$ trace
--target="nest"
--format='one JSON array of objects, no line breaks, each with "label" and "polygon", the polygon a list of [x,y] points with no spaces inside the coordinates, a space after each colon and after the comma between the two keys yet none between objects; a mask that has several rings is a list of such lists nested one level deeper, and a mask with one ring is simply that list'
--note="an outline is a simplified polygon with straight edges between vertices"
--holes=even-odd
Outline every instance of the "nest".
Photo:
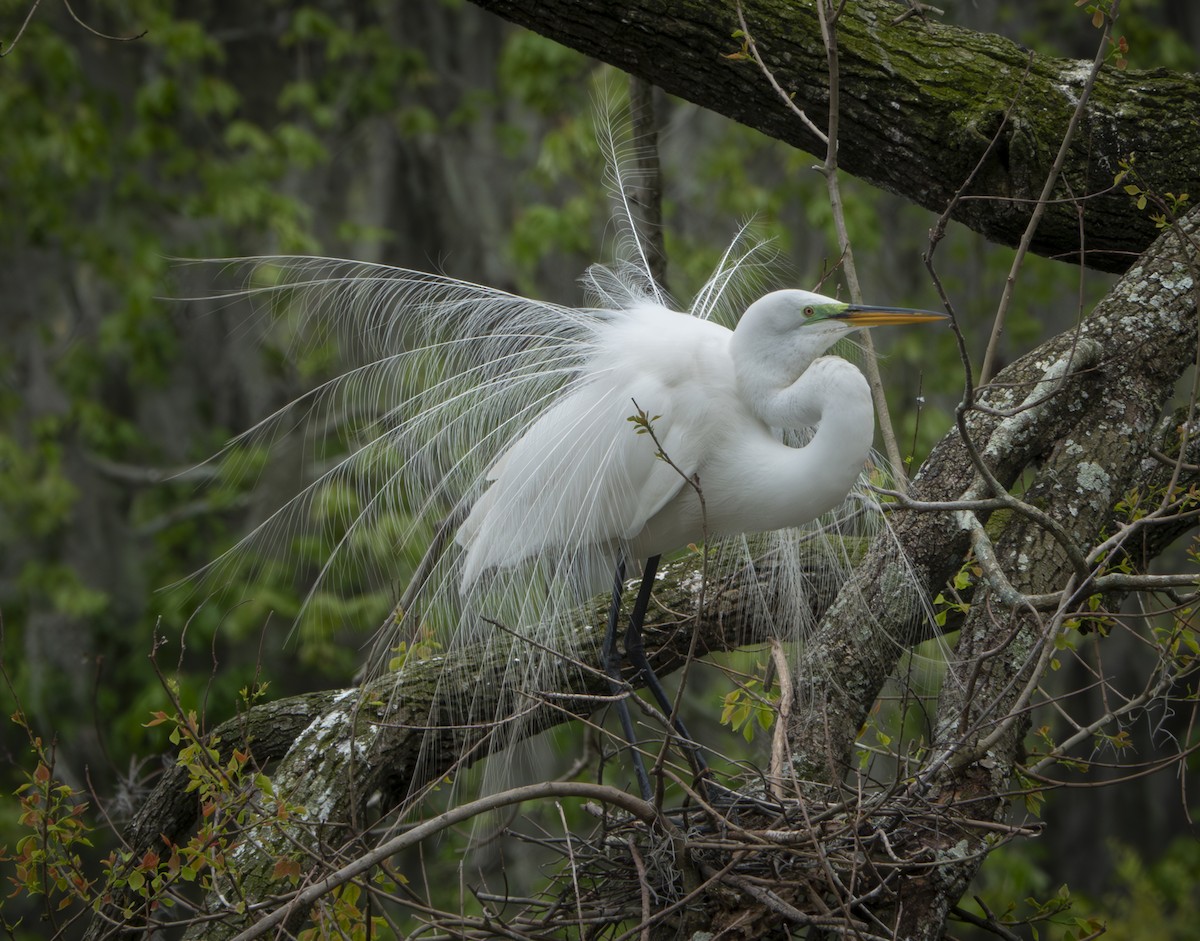
[{"label": "nest", "polygon": [[532,899],[477,892],[487,914],[483,919],[449,915],[434,922],[455,937],[541,939],[552,937],[690,937],[699,932],[715,932],[726,938],[790,937],[796,929],[821,928],[866,939],[895,937],[885,919],[895,903],[898,883],[914,877],[936,878],[943,867],[995,848],[996,841],[1034,832],[1028,828],[970,819],[948,802],[930,799],[911,787],[835,803],[808,800],[761,798],[723,790],[708,800],[661,812],[653,824],[591,804],[586,806],[597,822],[591,833],[553,837],[508,830],[514,838],[533,843],[555,854],[546,888]]}]

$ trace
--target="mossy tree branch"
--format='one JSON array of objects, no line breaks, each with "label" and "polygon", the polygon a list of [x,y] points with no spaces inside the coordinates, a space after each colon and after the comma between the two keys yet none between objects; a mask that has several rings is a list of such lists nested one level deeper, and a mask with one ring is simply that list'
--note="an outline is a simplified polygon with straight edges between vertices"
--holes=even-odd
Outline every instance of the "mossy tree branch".
[{"label": "mossy tree branch", "polygon": [[[940,213],[978,164],[995,136],[1000,136],[952,217],[994,241],[1014,247],[1019,242],[1086,79],[1089,63],[1037,54],[1006,38],[911,17],[894,23],[905,7],[889,0],[852,0],[838,19],[840,98],[839,167],[861,179]],[[1102,270],[1123,272],[1156,237],[1153,223],[1114,182],[1119,160],[1133,155],[1146,188],[1159,192],[1200,194],[1200,75],[1167,71],[1121,71],[1109,65],[1102,70],[1057,189],[1030,247],[1037,255],[1080,261],[1080,206],[1083,210],[1084,264]],[[737,10],[734,2],[637,0],[474,0],[479,6],[577,50],[645,78],[668,91],[816,155],[825,147],[781,101],[750,57],[741,53]],[[767,66],[792,99],[821,128],[828,105],[826,57],[813,4],[774,0],[745,0],[746,21]]]}]

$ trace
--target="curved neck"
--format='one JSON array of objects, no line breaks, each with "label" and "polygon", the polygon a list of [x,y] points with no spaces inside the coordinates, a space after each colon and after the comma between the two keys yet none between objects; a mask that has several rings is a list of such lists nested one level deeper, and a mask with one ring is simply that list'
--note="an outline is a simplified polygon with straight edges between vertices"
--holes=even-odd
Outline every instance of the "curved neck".
[{"label": "curved neck", "polygon": [[[844,433],[848,434],[854,429],[865,435],[868,449],[873,436],[874,412],[869,387],[861,372],[852,364],[837,356],[817,356],[804,358],[802,371],[796,372],[797,359],[791,359],[787,370],[766,368],[738,371],[738,385],[754,413],[770,427],[790,430],[817,427],[819,433],[828,414]],[[825,428],[827,435],[835,429]]]},{"label": "curved neck", "polygon": [[811,367],[838,338],[838,333],[802,331],[794,329],[782,331],[770,322],[771,309],[759,310],[757,304],[750,307],[739,323],[730,341],[730,352],[739,393],[754,413],[770,427],[796,429],[814,425],[821,412],[816,402],[818,390],[806,383],[805,378]]},{"label": "curved neck", "polygon": [[[870,388],[865,377],[854,365],[838,357],[819,357],[797,381],[780,395],[780,400],[806,398],[809,404],[801,407],[816,411],[816,432],[807,447],[818,446],[815,450],[829,450],[853,464],[856,475],[869,454],[874,434],[874,411]],[[779,407],[786,409],[788,405],[782,400]]]},{"label": "curved neck", "polygon": [[811,440],[803,447],[791,447],[778,440],[765,426],[748,417],[729,429],[723,444],[707,457],[697,473],[708,497],[703,509],[691,487],[683,487],[672,501],[648,521],[633,543],[635,551],[653,555],[699,539],[703,535],[763,532],[805,524],[840,504],[854,486],[870,453],[875,421],[867,381],[853,365],[838,357],[820,357],[789,386],[766,398],[766,414],[775,413],[780,427],[816,426]]},{"label": "curved neck", "polygon": [[838,357],[820,357],[791,386],[778,392],[770,406],[787,422],[777,427],[796,427],[803,424],[815,425],[814,437],[802,448],[780,448],[775,454],[776,467],[768,473],[782,488],[791,488],[796,512],[780,525],[799,525],[807,522],[841,503],[855,484],[869,456],[874,434],[874,414],[869,386],[859,369]]}]

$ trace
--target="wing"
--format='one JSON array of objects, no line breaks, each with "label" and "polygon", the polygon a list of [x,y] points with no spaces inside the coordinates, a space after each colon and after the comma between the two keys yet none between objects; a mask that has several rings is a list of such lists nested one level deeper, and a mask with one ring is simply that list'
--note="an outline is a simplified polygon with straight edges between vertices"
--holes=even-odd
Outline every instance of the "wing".
[{"label": "wing", "polygon": [[[686,479],[696,472],[713,437],[713,389],[728,382],[727,329],[661,308],[643,307],[606,331],[605,340],[572,390],[542,415],[489,472],[490,482],[456,537],[467,552],[461,580],[467,587],[489,570],[512,566],[534,555],[557,553],[569,560],[593,547],[609,547],[615,554],[616,546],[633,538],[686,484]],[[654,435],[630,418],[644,411]]]}]

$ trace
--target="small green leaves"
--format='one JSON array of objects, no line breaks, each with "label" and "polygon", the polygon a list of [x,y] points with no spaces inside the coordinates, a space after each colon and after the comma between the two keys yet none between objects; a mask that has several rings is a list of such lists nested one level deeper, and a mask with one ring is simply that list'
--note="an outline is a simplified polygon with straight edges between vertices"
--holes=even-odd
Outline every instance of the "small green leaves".
[{"label": "small green leaves", "polygon": [[982,568],[969,558],[954,576],[948,598],[945,592],[937,594],[934,600],[934,618],[939,627],[945,627],[951,614],[966,615],[971,605],[961,597],[982,575]]},{"label": "small green leaves", "polygon": [[647,412],[638,407],[635,401],[635,414],[627,417],[626,420],[634,424],[636,430],[635,433],[641,435],[653,433],[653,423],[661,419],[661,415],[650,416]]},{"label": "small green leaves", "polygon": [[730,53],[722,54],[722,57],[732,61],[741,61],[751,57],[749,49],[749,39],[746,33],[741,29],[736,29],[731,34],[731,38],[740,42],[740,47],[735,51]]},{"label": "small green leaves", "polygon": [[753,741],[756,726],[764,731],[768,731],[773,725],[776,713],[775,702],[777,697],[763,691],[762,681],[756,678],[751,678],[723,697],[720,722],[735,731],[739,731],[747,742]]},{"label": "small green leaves", "polygon": [[1150,213],[1150,217],[1158,229],[1164,229],[1173,224],[1176,220],[1187,208],[1190,201],[1189,193],[1157,192],[1150,188],[1137,172],[1135,167],[1136,153],[1118,161],[1119,171],[1114,177],[1114,186],[1120,186],[1134,201],[1137,208],[1144,211],[1152,205],[1160,211]]},{"label": "small green leaves", "polygon": [[79,849],[92,847],[90,826],[84,820],[88,806],[72,788],[55,780],[53,769],[54,755],[35,735],[29,740],[36,760],[35,768],[14,792],[19,799],[19,825],[29,832],[16,842],[14,853],[9,855],[5,847],[0,847],[0,859],[12,866],[7,878],[12,888],[11,894],[41,895],[58,910],[66,909],[77,901],[85,901],[91,894],[93,883],[85,874]]},{"label": "small green leaves", "polygon": [[635,426],[635,435],[649,435],[657,446],[655,454],[657,459],[670,463],[669,459],[659,444],[653,425],[662,418],[661,413],[651,416],[634,402],[635,413],[625,419]]},{"label": "small green leaves", "polygon": [[435,640],[432,630],[427,626],[423,626],[418,631],[411,643],[402,641],[393,649],[393,655],[388,662],[388,669],[393,672],[398,671],[408,662],[422,662],[437,656],[442,649],[442,645]]},{"label": "small green leaves", "polygon": [[1125,192],[1136,198],[1136,205],[1139,210],[1145,210],[1147,203],[1147,199],[1145,194],[1140,187],[1134,184],[1128,184],[1123,187]]}]

